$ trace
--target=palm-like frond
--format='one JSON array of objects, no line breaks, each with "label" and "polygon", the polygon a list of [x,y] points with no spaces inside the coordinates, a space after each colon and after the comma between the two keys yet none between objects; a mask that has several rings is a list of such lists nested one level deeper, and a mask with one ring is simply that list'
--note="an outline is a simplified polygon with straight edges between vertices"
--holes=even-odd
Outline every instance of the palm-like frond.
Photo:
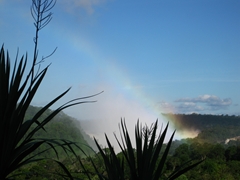
[{"label": "palm-like frond", "polygon": [[[22,57],[18,63],[16,58],[13,70],[11,68],[9,54],[5,55],[4,49],[2,46],[0,53],[0,104],[0,141],[1,145],[0,152],[0,179],[4,179],[16,169],[24,165],[42,159],[35,159],[36,155],[29,157],[27,157],[41,145],[45,143],[49,145],[51,149],[53,149],[58,156],[55,146],[63,148],[65,152],[69,151],[74,153],[71,145],[77,146],[76,143],[63,140],[45,139],[35,139],[34,135],[38,130],[43,129],[46,124],[56,115],[65,108],[78,104],[89,102],[95,102],[93,101],[87,101],[83,100],[94,96],[95,95],[72,100],[62,105],[40,122],[39,119],[42,114],[52,105],[64,96],[69,90],[69,89],[58,96],[41,109],[30,119],[24,121],[25,114],[43,79],[49,67],[48,66],[41,71],[32,79],[30,77],[32,73],[32,69],[27,73],[26,77],[24,77],[26,69],[27,57],[22,56]],[[67,172],[69,176],[69,172]]]},{"label": "palm-like frond", "polygon": [[[121,159],[115,153],[113,148],[106,134],[105,136],[106,140],[109,151],[108,153],[104,152],[98,142],[95,140],[97,146],[101,157],[103,158],[106,172],[105,176],[99,171],[93,161],[91,161],[98,175],[99,179],[106,179],[113,180],[117,179],[122,180],[126,179],[137,180],[158,180],[159,178],[174,179],[191,169],[202,162],[200,161],[194,164],[189,161],[180,168],[176,170],[166,178],[163,171],[175,132],[173,132],[165,148],[163,146],[167,133],[168,127],[168,123],[163,131],[164,132],[157,133],[158,121],[156,121],[149,129],[146,125],[144,129],[138,121],[135,127],[135,140],[136,149],[134,149],[125,121],[121,120],[120,128],[121,138],[121,142],[115,134],[115,137],[123,155]],[[130,174],[126,174],[125,169],[127,168],[130,170]],[[127,163],[124,166],[124,161]]]},{"label": "palm-like frond", "polygon": [[130,170],[130,177],[133,179],[158,179],[161,177],[164,164],[165,163],[174,134],[173,133],[167,145],[167,147],[164,151],[162,156],[160,162],[157,161],[160,157],[163,144],[167,133],[168,124],[161,135],[161,132],[157,137],[157,125],[158,121],[155,122],[152,128],[147,128],[143,129],[141,125],[140,126],[138,121],[135,130],[136,150],[134,150],[132,145],[128,131],[125,122],[121,120],[121,126],[123,134],[122,141],[123,147],[120,143],[116,137],[119,145],[128,163]]}]

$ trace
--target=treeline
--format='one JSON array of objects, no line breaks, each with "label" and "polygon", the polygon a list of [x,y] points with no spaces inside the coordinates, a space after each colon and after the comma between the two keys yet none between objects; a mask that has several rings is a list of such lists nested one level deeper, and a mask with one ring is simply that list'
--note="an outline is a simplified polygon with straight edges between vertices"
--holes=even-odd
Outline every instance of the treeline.
[{"label": "treeline", "polygon": [[196,137],[199,141],[211,143],[224,143],[227,139],[239,136],[240,134],[240,116],[236,116],[232,115],[233,116],[225,115],[212,115],[192,114],[163,114],[164,117],[168,120],[174,124],[177,131],[191,130],[195,130],[199,132],[198,136]]},{"label": "treeline", "polygon": [[194,129],[202,130],[208,128],[208,127],[212,127],[217,125],[222,126],[240,126],[240,116],[230,115],[232,116],[225,114],[227,115],[221,115],[201,114],[195,114],[197,113],[189,114],[179,114],[163,113],[162,115],[171,121],[175,124],[179,126],[179,128]]}]

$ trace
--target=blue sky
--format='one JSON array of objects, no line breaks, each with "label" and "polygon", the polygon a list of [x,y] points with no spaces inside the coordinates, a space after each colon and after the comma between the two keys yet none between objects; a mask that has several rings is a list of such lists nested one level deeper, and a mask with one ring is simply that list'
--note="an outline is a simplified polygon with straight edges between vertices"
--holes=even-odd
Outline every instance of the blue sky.
[{"label": "blue sky", "polygon": [[[103,91],[105,92],[93,99],[98,103],[76,106],[65,111],[78,119],[101,122],[104,127],[98,127],[99,132],[106,131],[120,121],[121,116],[130,123],[134,124],[138,118],[144,122],[154,122],[157,118],[162,119],[161,114],[165,112],[182,113],[220,114],[240,114],[240,98],[239,94],[240,82],[240,1],[236,0],[229,1],[223,0],[154,0],[150,1],[142,0],[137,1],[115,0],[58,0],[53,10],[53,18],[49,25],[40,31],[39,57],[46,56],[58,47],[54,55],[47,59],[42,66],[52,63],[46,78],[34,100],[33,105],[42,106],[69,87],[72,87],[71,91],[56,105],[60,105],[68,100],[78,97],[90,95]],[[12,1],[6,0],[0,0],[0,40],[9,51],[13,60],[19,47],[20,54],[28,53],[28,57],[32,58],[34,31],[33,20],[30,13],[31,1],[21,0]],[[92,133],[96,133],[96,128]]]}]

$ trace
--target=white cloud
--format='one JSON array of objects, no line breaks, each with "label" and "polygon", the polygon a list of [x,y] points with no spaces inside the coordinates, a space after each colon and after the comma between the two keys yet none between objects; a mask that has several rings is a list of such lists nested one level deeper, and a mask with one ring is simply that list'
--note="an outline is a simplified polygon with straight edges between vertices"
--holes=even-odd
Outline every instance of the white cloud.
[{"label": "white cloud", "polygon": [[185,102],[192,103],[203,103],[210,107],[212,107],[212,109],[217,109],[215,110],[225,108],[231,105],[232,103],[232,102],[231,98],[228,98],[222,99],[214,95],[210,95],[206,94],[204,95],[202,95],[196,98],[184,98],[178,99],[174,102],[182,102],[187,103]]},{"label": "white cloud", "polygon": [[188,113],[186,114],[195,113],[214,113],[215,111],[224,110],[228,109],[231,105],[234,106],[236,106],[236,104],[232,104],[232,102],[231,98],[226,98],[222,99],[219,97],[214,95],[204,94],[206,95],[201,95],[195,98],[180,98],[176,100],[172,103],[163,101],[158,104],[159,107],[163,113]]},{"label": "white cloud", "polygon": [[[184,110],[191,109],[192,106],[192,109],[197,111],[201,111],[205,109],[210,110],[220,110],[228,108],[231,104],[232,106],[232,102],[231,98],[227,98],[223,99],[219,98],[218,96],[205,94],[206,95],[202,95],[196,98],[181,98],[176,100],[175,102],[180,103],[182,103],[181,104],[177,106],[181,108],[179,109],[186,109]],[[201,106],[198,105],[201,104],[207,107],[204,108]]]},{"label": "white cloud", "polygon": [[190,113],[203,111],[204,109],[204,107],[200,106],[193,102],[186,102],[182,103],[180,105],[176,106],[176,109],[178,109],[178,111],[186,112]]}]

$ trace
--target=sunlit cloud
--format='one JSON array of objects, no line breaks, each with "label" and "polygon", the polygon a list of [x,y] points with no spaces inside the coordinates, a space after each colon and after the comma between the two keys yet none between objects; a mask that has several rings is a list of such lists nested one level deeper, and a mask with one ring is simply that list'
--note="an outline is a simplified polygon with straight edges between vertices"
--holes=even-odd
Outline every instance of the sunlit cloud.
[{"label": "sunlit cloud", "polygon": [[201,95],[195,98],[180,98],[176,100],[173,102],[161,102],[159,103],[159,107],[163,112],[164,113],[188,113],[186,114],[195,113],[204,113],[209,112],[213,113],[216,111],[220,110],[224,110],[228,109],[231,105],[236,106],[235,104],[232,104],[232,102],[231,98],[226,98],[222,99],[219,97],[218,96],[205,94],[206,95]]},{"label": "sunlit cloud", "polygon": [[[192,106],[193,107],[197,107],[196,105],[197,103],[201,103],[205,105],[206,105],[207,108],[211,110],[219,110],[228,108],[232,103],[232,102],[231,98],[228,98],[222,99],[214,95],[210,95],[206,94],[207,95],[202,95],[196,98],[181,98],[176,100],[175,102],[182,103],[183,106],[186,105],[186,107]],[[198,110],[203,110],[199,105],[200,109]]]},{"label": "sunlit cloud", "polygon": [[69,11],[73,11],[81,9],[84,9],[87,13],[88,14],[93,14],[95,10],[96,6],[98,6],[106,2],[106,0],[62,0],[61,3],[64,3],[64,7]]}]

